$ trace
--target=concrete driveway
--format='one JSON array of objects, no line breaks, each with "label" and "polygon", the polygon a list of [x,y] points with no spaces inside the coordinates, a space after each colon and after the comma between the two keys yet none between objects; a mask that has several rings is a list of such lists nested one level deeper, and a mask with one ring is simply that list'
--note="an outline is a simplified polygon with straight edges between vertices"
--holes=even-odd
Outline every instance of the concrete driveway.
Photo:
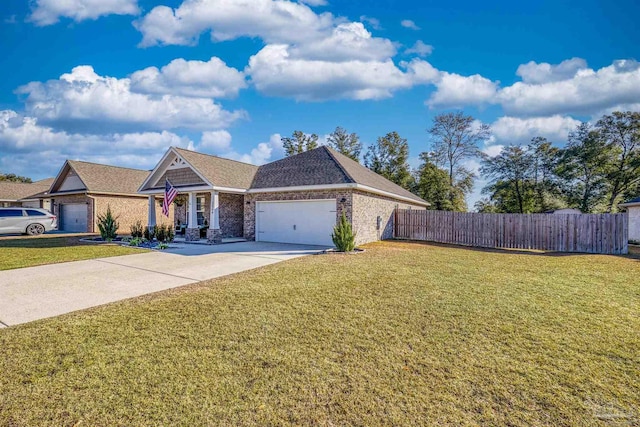
[{"label": "concrete driveway", "polygon": [[0,271],[0,327],[15,325],[138,296],[256,268],[294,258],[317,253],[325,249],[324,247],[260,242],[242,242],[214,246],[183,244],[171,249],[130,255],[71,262],[4,271]]}]

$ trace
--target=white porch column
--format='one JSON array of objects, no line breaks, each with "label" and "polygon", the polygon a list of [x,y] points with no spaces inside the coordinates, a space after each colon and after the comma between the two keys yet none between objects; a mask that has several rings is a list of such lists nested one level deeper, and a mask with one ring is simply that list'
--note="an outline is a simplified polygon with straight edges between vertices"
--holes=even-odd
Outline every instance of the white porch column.
[{"label": "white porch column", "polygon": [[189,212],[187,228],[198,228],[197,215],[197,206],[196,193],[191,191],[188,195],[188,208]]},{"label": "white porch column", "polygon": [[152,229],[156,224],[156,214],[155,197],[154,195],[150,195],[149,197],[148,195],[148,225],[149,229]]},{"label": "white porch column", "polygon": [[211,228],[216,230],[220,229],[219,218],[219,193],[216,191],[212,191],[211,194],[210,220]]}]

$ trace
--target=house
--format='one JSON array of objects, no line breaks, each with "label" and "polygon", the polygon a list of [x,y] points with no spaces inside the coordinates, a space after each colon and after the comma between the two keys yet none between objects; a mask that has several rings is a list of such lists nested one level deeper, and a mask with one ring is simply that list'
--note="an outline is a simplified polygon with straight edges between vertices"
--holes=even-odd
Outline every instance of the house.
[{"label": "house", "polygon": [[50,209],[49,201],[42,198],[53,182],[53,178],[49,178],[31,183],[25,183],[4,181],[0,181],[0,207],[26,207]]},{"label": "house", "polygon": [[[148,198],[137,193],[138,188],[148,175],[149,171],[98,164],[79,161],[67,160],[62,167],[52,183],[47,194],[42,196],[50,201],[52,213],[58,216],[58,226],[60,230],[71,232],[98,232],[97,222],[99,214],[104,214],[109,206],[118,220],[120,233],[128,233],[131,225],[137,221],[145,222],[149,208],[148,203]],[[160,210],[158,203],[153,203],[154,208]]]},{"label": "house", "polygon": [[628,218],[629,240],[631,241],[640,242],[640,196],[624,203],[618,206],[627,208]]},{"label": "house", "polygon": [[[174,218],[176,226],[186,224],[186,240],[198,240],[204,227],[209,243],[219,243],[223,237],[242,237],[248,240],[325,245],[332,245],[331,234],[338,218],[343,212],[352,224],[358,244],[393,237],[393,212],[396,207],[407,209],[425,209],[429,204],[417,196],[384,178],[349,158],[325,146],[261,166],[257,166],[174,147],[169,149],[141,185],[138,192],[149,197],[148,206],[153,206],[156,197],[163,195],[166,179],[179,191]],[[149,223],[154,223],[156,216],[155,209],[149,209]]]}]

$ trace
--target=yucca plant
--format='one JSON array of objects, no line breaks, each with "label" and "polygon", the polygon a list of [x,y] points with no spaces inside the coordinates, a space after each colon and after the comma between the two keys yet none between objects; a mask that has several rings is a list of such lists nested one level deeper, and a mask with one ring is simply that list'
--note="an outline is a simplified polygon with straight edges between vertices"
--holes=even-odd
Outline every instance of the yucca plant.
[{"label": "yucca plant", "polygon": [[351,223],[347,220],[344,212],[343,212],[337,225],[333,228],[332,238],[333,242],[336,247],[337,251],[342,252],[350,252],[354,250],[355,246],[355,239],[356,235],[353,231]]},{"label": "yucca plant", "polygon": [[102,239],[106,241],[111,241],[117,237],[117,232],[119,225],[117,221],[117,217],[114,217],[112,213],[109,204],[105,214],[98,214],[98,226]]}]

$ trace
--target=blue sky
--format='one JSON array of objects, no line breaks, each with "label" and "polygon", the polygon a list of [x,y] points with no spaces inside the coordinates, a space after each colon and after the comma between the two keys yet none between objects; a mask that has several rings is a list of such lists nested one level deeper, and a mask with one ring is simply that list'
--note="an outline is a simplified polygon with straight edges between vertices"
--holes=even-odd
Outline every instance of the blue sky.
[{"label": "blue sky", "polygon": [[[481,149],[493,155],[504,145],[526,143],[532,136],[543,135],[562,146],[567,134],[580,120],[591,120],[616,109],[640,110],[640,28],[634,20],[640,13],[638,1],[540,1],[536,2],[486,1],[434,2],[309,0],[298,2],[266,0],[176,0],[155,2],[144,0],[14,0],[0,5],[0,171],[18,173],[37,179],[54,175],[66,158],[150,169],[170,144],[260,164],[283,156],[279,138],[298,130],[323,136],[339,125],[359,134],[365,145],[392,130],[409,140],[413,167],[420,152],[430,149],[427,133],[433,115],[458,108],[493,127],[494,137]],[[470,200],[472,206],[483,183],[480,179]]]}]

